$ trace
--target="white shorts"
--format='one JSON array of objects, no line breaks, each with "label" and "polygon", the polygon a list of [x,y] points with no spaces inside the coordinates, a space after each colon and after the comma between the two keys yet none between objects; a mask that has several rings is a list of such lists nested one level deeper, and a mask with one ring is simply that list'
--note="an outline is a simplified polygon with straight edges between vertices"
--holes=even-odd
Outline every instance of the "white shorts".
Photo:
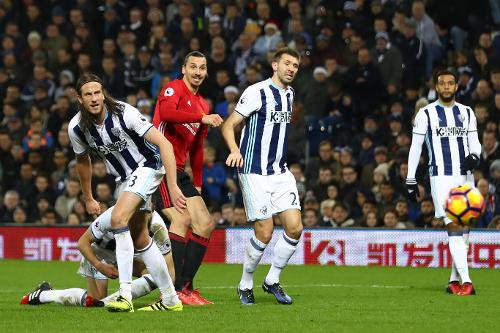
[{"label": "white shorts", "polygon": [[[82,257],[79,268],[77,272],[79,274],[83,276],[83,277],[92,278],[98,280],[107,280],[108,278],[100,272],[89,262],[83,257]],[[102,262],[106,263],[105,262],[104,259]]]},{"label": "white shorts", "polygon": [[122,192],[133,192],[144,200],[141,210],[147,210],[151,211],[151,196],[157,189],[165,173],[164,167],[157,170],[146,167],[138,167],[125,181],[118,183],[115,192],[115,200],[119,197]]},{"label": "white shorts", "polygon": [[431,192],[434,205],[435,209],[435,218],[443,218],[446,225],[452,222],[446,215],[445,210],[445,202],[448,197],[449,191],[453,188],[461,185],[468,184],[474,187],[474,175],[461,175],[457,176],[436,176],[430,177]]},{"label": "white shorts", "polygon": [[274,175],[244,174],[239,174],[239,179],[242,190],[243,199],[247,218],[250,222],[267,219],[278,213],[291,209],[301,209],[295,178],[287,168],[285,173]]}]

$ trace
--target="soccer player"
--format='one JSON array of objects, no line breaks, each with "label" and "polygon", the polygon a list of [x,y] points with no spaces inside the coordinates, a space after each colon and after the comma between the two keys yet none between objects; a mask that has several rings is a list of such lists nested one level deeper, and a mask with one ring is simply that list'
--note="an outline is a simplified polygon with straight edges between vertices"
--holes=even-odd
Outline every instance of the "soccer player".
[{"label": "soccer player", "polygon": [[[116,268],[115,243],[110,222],[113,208],[112,206],[96,219],[78,241],[78,246],[82,256],[78,273],[87,278],[87,289],[75,288],[54,291],[48,282],[41,283],[38,288],[23,297],[20,304],[38,305],[55,302],[59,304],[89,307],[96,306],[103,306],[108,303],[116,300],[119,295],[118,291],[107,297],[108,285],[108,278],[115,279],[119,275]],[[170,242],[165,224],[157,212],[153,212],[149,229],[155,244],[151,246],[157,246],[162,254],[171,275],[173,271]],[[135,253],[134,258],[134,276],[141,277],[132,281],[132,298],[134,299],[148,294],[157,287],[152,276],[148,274],[141,259],[141,253]]]},{"label": "soccer player", "polygon": [[[155,207],[172,221],[169,229],[176,276],[175,287],[182,302],[191,305],[213,304],[201,296],[197,290],[193,289],[193,280],[205,254],[211,233],[216,226],[201,196],[203,157],[203,140],[207,133],[207,126],[216,127],[222,124],[222,118],[216,114],[210,114],[208,103],[199,95],[198,90],[207,75],[207,63],[206,58],[202,53],[194,51],[186,55],[182,68],[183,78],[170,82],[161,90],[156,105],[153,119],[153,123],[173,145],[177,168],[177,182],[187,200],[187,212],[180,213],[173,206],[172,190],[167,182],[162,181],[155,197]],[[189,158],[193,176],[193,182],[185,171],[186,161]],[[192,231],[186,243],[185,238],[191,223]]]},{"label": "soccer player", "polygon": [[[273,77],[249,86],[243,93],[235,109],[223,125],[222,133],[231,151],[225,163],[229,166],[238,168],[239,176],[247,218],[253,224],[255,233],[246,246],[242,277],[237,290],[242,304],[250,305],[255,303],[253,291],[253,275],[267,245],[270,241],[273,233],[273,214],[278,216],[284,228],[284,232],[279,238],[274,248],[271,267],[262,285],[264,291],[273,294],[280,304],[292,304],[292,298],[283,290],[279,280],[280,274],[295,251],[303,229],[301,220],[300,205],[295,178],[286,166],[287,152],[287,138],[289,134],[294,92],[290,85],[299,69],[300,57],[297,51],[289,48],[282,48],[276,52],[272,63]],[[246,121],[243,129],[239,147],[235,140],[235,127],[244,120]]]},{"label": "soccer player", "polygon": [[476,117],[472,109],[455,101],[455,94],[458,87],[455,74],[447,69],[436,72],[434,79],[438,100],[423,107],[418,111],[414,119],[412,140],[408,160],[408,172],[406,182],[408,193],[411,200],[416,201],[421,198],[415,175],[419,161],[423,142],[426,141],[429,157],[429,173],[432,196],[435,208],[435,217],[444,221],[446,225],[449,238],[449,248],[453,259],[452,270],[447,289],[448,292],[458,295],[474,295],[475,291],[469,276],[467,258],[469,230],[450,220],[445,213],[444,204],[450,189],[467,183],[474,187],[474,178],[471,172],[479,166],[479,155],[481,151],[481,145],[478,138]]},{"label": "soccer player", "polygon": [[68,132],[76,155],[77,167],[88,214],[100,214],[99,203],[93,198],[91,188],[91,163],[89,151],[93,150],[106,164],[108,171],[116,177],[118,198],[111,215],[111,223],[116,244],[116,254],[120,287],[120,295],[116,302],[111,302],[106,305],[110,311],[133,312],[131,288],[134,246],[142,255],[145,264],[157,283],[162,294],[162,298],[159,302],[158,309],[172,309],[183,307],[173,289],[173,285],[163,258],[157,248],[152,246],[152,241],[148,234],[147,223],[149,212],[150,196],[156,190],[167,169],[167,179],[170,185],[174,206],[181,211],[185,206],[185,199],[176,183],[173,149],[169,141],[141,115],[137,109],[128,104],[115,100],[103,88],[101,79],[93,74],[83,74],[77,82],[78,104],[79,111],[69,123]]}]

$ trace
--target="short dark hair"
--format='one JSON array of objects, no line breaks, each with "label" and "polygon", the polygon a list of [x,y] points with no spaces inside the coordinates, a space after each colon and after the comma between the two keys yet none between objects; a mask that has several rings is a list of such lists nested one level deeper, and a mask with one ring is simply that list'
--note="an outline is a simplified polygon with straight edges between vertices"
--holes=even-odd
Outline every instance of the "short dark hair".
[{"label": "short dark hair", "polygon": [[185,57],[183,62],[183,66],[186,66],[188,59],[191,57],[206,58],[206,57],[202,52],[198,51],[190,51]]},{"label": "short dark hair", "polygon": [[455,71],[448,69],[439,69],[435,71],[434,76],[434,84],[437,84],[438,80],[439,77],[443,75],[450,75],[454,77],[455,84],[457,81],[457,76]]},{"label": "short dark hair", "polygon": [[276,62],[285,54],[289,55],[297,59],[299,62],[300,63],[301,58],[300,54],[297,50],[287,47],[283,47],[276,51],[276,52],[274,55],[274,61]]}]

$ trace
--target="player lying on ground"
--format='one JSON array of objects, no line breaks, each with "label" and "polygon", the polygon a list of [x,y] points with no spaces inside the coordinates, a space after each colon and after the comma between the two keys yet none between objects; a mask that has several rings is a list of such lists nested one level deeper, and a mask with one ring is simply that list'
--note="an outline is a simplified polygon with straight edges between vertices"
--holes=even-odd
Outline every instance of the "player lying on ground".
[{"label": "player lying on ground", "polygon": [[[119,276],[116,265],[115,241],[110,223],[113,206],[95,220],[81,237],[77,243],[82,256],[78,273],[87,278],[87,290],[79,288],[73,288],[61,290],[53,290],[48,282],[44,282],[36,289],[23,297],[20,304],[36,305],[55,302],[60,304],[91,307],[92,306],[103,306],[110,302],[115,301],[119,295],[118,291],[107,297],[108,283],[108,278],[115,279]],[[173,265],[170,240],[168,236],[168,231],[159,213],[153,212],[148,227],[154,241],[153,246],[157,246],[164,257],[170,275],[174,278],[175,271]],[[132,299],[147,295],[153,290],[158,288],[150,274],[146,274],[147,270],[141,259],[141,254],[136,252],[133,264],[133,275],[140,277],[132,282]],[[172,309],[179,312],[182,308]]]}]

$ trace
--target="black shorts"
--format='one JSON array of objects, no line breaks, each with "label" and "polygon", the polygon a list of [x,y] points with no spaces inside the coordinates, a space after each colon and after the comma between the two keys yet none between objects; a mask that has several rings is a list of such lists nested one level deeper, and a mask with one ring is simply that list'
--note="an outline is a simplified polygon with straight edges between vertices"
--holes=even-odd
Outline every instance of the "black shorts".
[{"label": "black shorts", "polygon": [[[160,211],[164,209],[173,207],[173,205],[165,177],[164,177],[155,193],[154,193],[152,198],[155,210]],[[194,185],[189,176],[186,172],[182,171],[177,171],[177,184],[180,189],[186,198],[200,196],[200,194]]]}]

